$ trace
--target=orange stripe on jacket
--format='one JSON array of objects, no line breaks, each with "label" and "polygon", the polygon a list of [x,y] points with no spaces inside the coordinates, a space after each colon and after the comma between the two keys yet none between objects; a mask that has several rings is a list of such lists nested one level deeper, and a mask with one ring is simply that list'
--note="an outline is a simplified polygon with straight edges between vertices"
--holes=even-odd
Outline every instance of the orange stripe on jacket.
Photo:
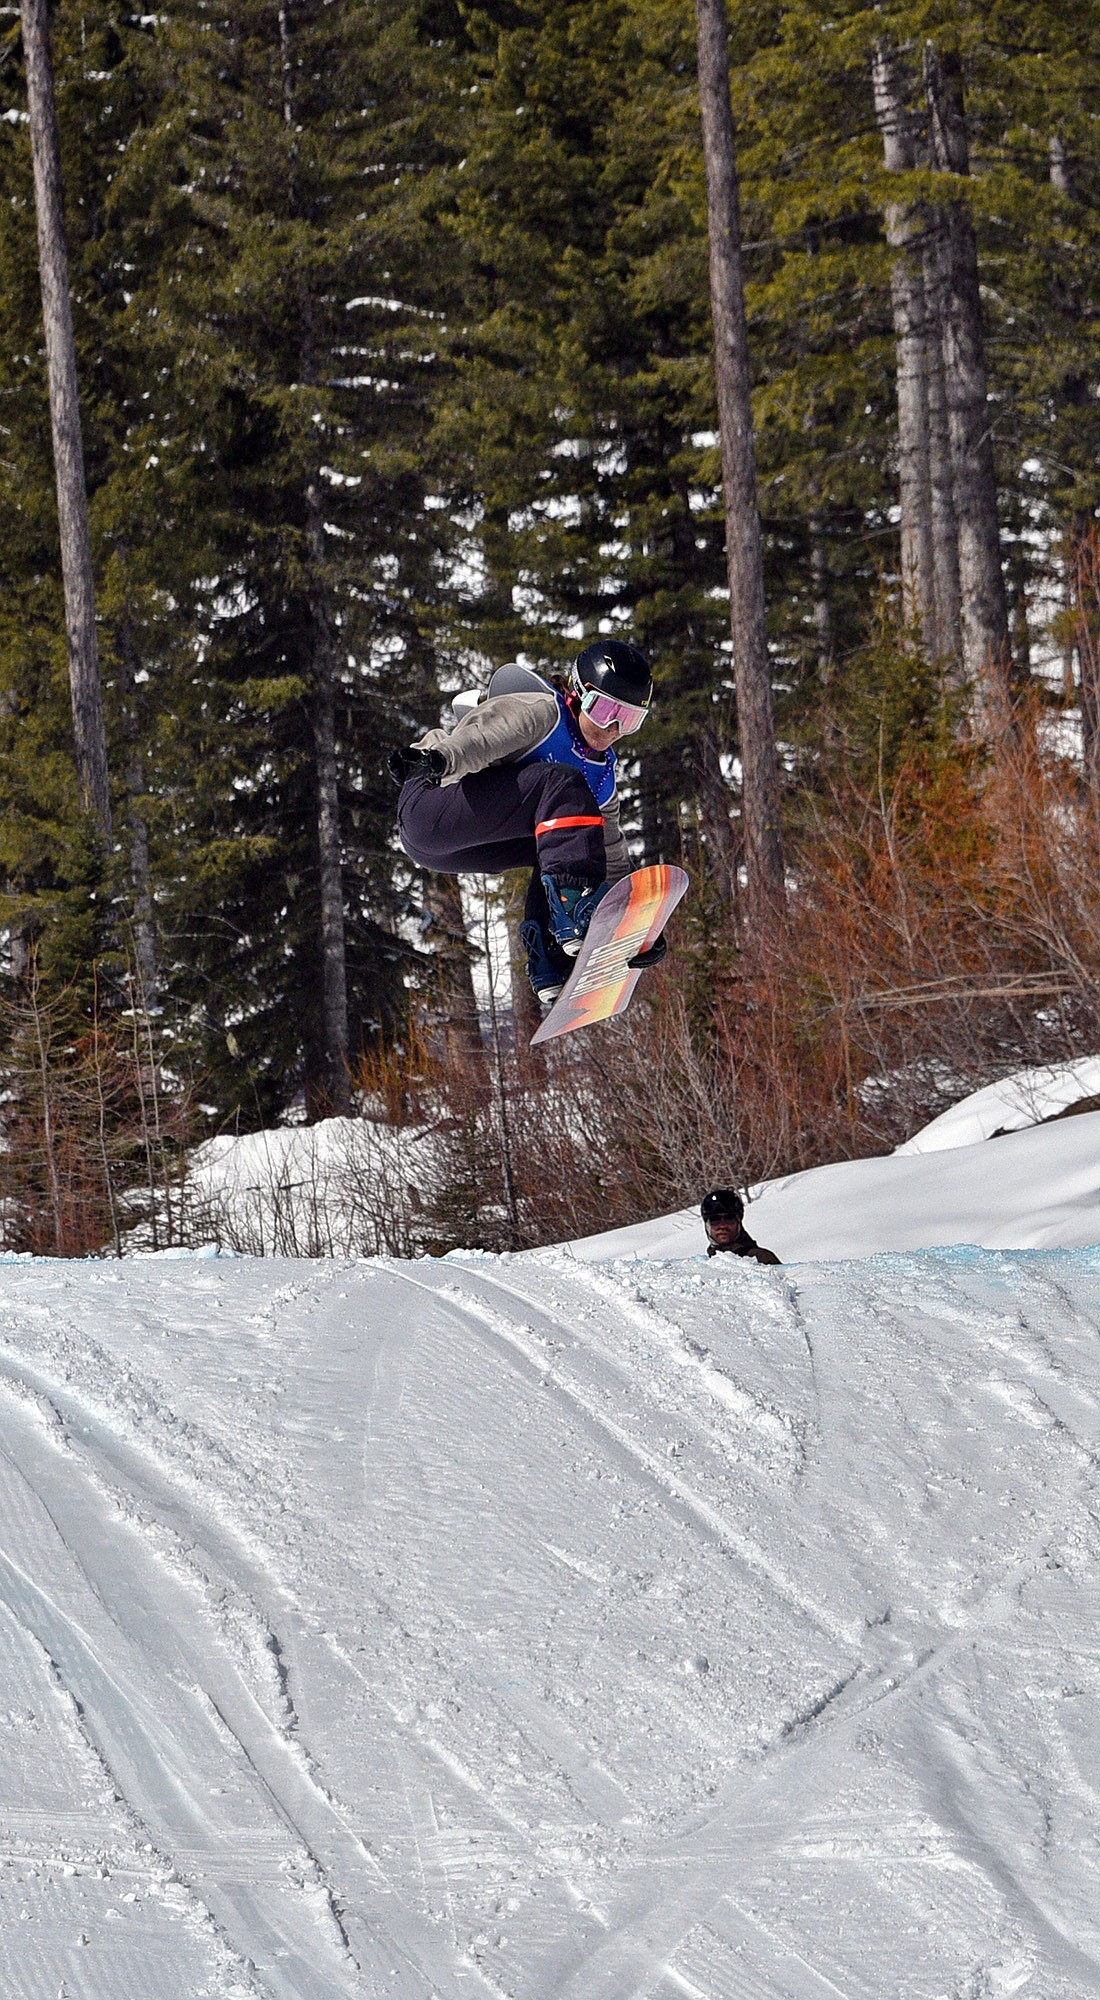
[{"label": "orange stripe on jacket", "polygon": [[581,815],[557,817],[537,824],[535,830],[535,838],[547,832],[564,828],[588,826],[602,826],[604,822],[601,814],[595,815]]}]

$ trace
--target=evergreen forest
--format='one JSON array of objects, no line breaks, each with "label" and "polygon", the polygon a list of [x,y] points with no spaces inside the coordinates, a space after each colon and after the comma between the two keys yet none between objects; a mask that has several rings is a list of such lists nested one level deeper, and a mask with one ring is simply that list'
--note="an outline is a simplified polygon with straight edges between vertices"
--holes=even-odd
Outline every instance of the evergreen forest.
[{"label": "evergreen forest", "polygon": [[[697,14],[691,0],[177,0],[148,15],[111,0],[53,0],[48,9],[110,804],[92,811],[74,734],[22,7],[0,11],[0,1050],[7,1247],[85,1252],[185,1231],[176,1195],[190,1150],[205,1138],[339,1115],[437,1136],[433,1170],[403,1169],[362,1240],[367,1248],[516,1247],[696,1200],[701,1190],[892,1146],[965,1089],[1019,1067],[1100,1048],[1100,11],[1091,0],[725,0],[761,561],[781,806],[783,892],[765,904],[746,892],[744,771],[715,370]],[[654,662],[654,708],[619,764],[625,823],[638,861],[680,861],[693,879],[665,961],[623,1020],[541,1058],[521,978],[485,997],[489,927],[515,921],[515,882],[484,912],[401,853],[387,759],[509,659],[557,674],[598,633],[634,639]]]}]

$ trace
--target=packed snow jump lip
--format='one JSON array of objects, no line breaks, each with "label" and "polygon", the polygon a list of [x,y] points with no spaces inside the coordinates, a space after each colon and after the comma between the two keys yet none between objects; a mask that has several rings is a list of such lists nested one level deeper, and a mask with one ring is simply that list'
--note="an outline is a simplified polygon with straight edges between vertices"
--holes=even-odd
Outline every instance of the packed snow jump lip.
[{"label": "packed snow jump lip", "polygon": [[[7,1754],[0,1768],[0,1962],[5,1990],[111,2000],[465,1996],[802,1996],[967,1991],[1084,2000],[1100,1982],[1097,1577],[1100,1253],[949,1250],[764,1268],[748,1255],[705,1257],[698,1214],[678,1256],[660,1253],[661,1223],[612,1256],[584,1244],[508,1257],[306,1262],[219,1258],[4,1266],[0,1296],[0,1628]],[[749,1216],[771,1238],[784,1210],[763,1198]],[[994,1145],[1036,1149],[1043,1128]]]}]

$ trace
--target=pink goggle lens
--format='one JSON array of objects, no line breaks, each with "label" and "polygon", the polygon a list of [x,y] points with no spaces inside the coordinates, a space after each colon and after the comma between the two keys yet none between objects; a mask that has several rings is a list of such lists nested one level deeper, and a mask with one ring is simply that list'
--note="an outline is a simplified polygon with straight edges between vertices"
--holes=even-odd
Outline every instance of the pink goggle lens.
[{"label": "pink goggle lens", "polygon": [[617,724],[621,734],[626,735],[639,729],[646,718],[648,707],[635,705],[620,701],[597,690],[586,690],[582,693],[581,708],[601,730]]}]

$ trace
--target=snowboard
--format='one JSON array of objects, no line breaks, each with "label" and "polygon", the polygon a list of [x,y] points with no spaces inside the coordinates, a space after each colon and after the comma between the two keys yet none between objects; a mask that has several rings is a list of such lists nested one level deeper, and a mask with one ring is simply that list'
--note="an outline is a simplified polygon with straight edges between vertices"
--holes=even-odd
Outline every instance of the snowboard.
[{"label": "snowboard", "polygon": [[614,885],[597,907],[566,985],[531,1040],[535,1045],[621,1013],[627,1007],[642,970],[629,968],[627,961],[655,941],[688,887],[688,873],[676,866],[662,864],[637,870]]}]

